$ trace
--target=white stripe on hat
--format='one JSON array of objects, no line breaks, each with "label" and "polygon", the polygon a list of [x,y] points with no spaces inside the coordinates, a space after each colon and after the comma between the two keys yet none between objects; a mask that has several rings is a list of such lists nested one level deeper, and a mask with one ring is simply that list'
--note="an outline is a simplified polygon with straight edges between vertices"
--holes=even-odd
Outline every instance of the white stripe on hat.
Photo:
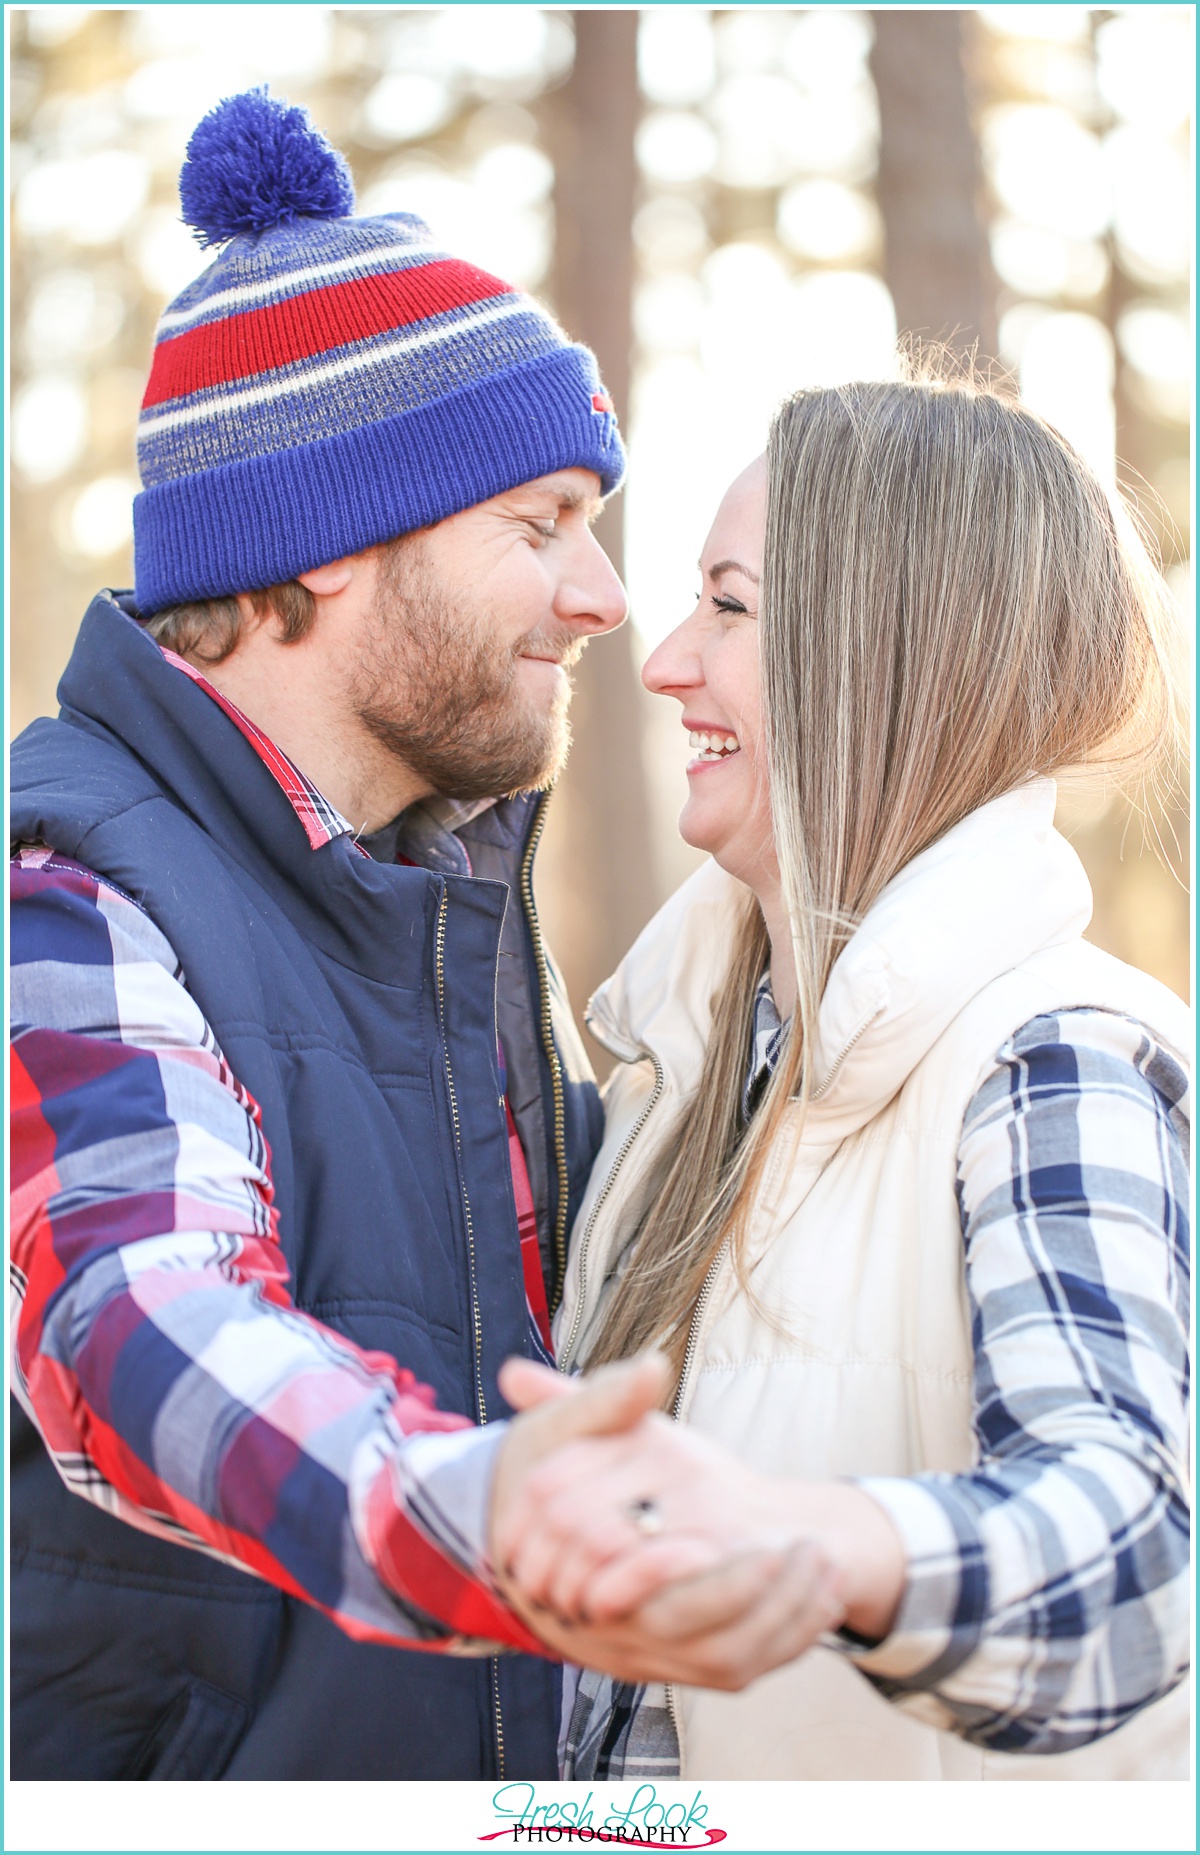
[{"label": "white stripe on hat", "polygon": [[262,386],[236,390],[178,410],[141,419],[138,428],[138,439],[290,395],[371,367],[379,363],[472,332],[485,325],[523,314],[540,313],[548,324],[550,320],[529,297],[523,297],[516,302],[473,313],[447,325],[316,366]]},{"label": "white stripe on hat", "polygon": [[262,300],[284,291],[358,269],[372,275],[376,265],[407,257],[419,258],[422,264],[447,258],[450,254],[432,245],[407,243],[388,246],[288,272],[266,281],[234,287],[217,293],[186,309],[165,311],[157,323],[156,341],[164,333],[182,329],[214,310]]}]

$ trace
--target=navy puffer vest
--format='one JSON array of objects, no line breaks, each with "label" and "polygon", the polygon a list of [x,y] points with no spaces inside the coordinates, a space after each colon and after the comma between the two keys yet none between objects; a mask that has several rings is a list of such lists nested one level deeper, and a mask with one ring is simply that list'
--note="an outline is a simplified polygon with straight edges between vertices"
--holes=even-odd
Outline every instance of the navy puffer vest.
[{"label": "navy puffer vest", "polygon": [[[447,877],[367,860],[345,836],[313,851],[286,797],[253,749],[206,694],[173,667],[109,594],[92,603],[60,688],[61,717],[33,724],[12,749],[12,836],[49,844],[113,881],[144,907],[176,950],[187,984],[238,1078],[260,1103],[295,1303],[363,1347],[387,1351],[435,1390],[440,1406],[488,1421],[508,1413],[495,1385],[501,1360],[530,1346],[496,1050],[498,989],[510,1084],[530,1154],[548,1253],[573,1214],[599,1140],[599,1097],[517,887],[539,811],[537,800],[512,801],[487,816],[485,865],[510,881]],[[208,1558],[134,1530],[65,1491],[31,1425],[16,1412],[12,1485],[12,1766],[14,1778],[437,1779],[554,1776],[559,1670],[523,1655],[476,1661],[354,1643],[315,1610]],[[553,1020],[554,1043],[529,1032]]]}]

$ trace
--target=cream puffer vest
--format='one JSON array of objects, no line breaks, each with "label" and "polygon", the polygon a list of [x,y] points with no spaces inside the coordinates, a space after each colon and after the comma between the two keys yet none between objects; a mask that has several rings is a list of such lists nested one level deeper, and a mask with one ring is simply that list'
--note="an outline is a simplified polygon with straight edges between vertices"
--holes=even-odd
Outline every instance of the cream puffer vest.
[{"label": "cream puffer vest", "polygon": [[[818,1088],[798,1145],[784,1137],[753,1207],[748,1245],[757,1297],[787,1324],[782,1335],[736,1288],[727,1259],[711,1275],[693,1325],[678,1414],[761,1471],[812,1478],[967,1470],[977,1458],[971,1427],[972,1349],[955,1184],[959,1141],[966,1108],[1005,1039],[1040,1012],[1094,1005],[1138,1017],[1184,1061],[1191,1041],[1187,1010],[1166,988],[1082,941],[1092,893],[1074,850],[1053,830],[1054,784],[1040,780],[979,809],[913,862],[889,885],[837,960],[819,1011]],[[932,1697],[890,1704],[838,1653],[820,1648],[736,1695],[674,1689],[683,1776],[712,1779],[1065,1779],[1187,1777],[1189,1704],[1186,1684],[1095,1745],[1053,1757],[983,1752],[940,1727]],[[565,1370],[584,1357],[615,1268],[664,1167],[664,1138],[702,1072],[711,1011],[744,889],[708,863],[666,904],[592,1003],[588,1018],[596,1037],[622,1060],[606,1091],[607,1133],[576,1230],[556,1338]]]}]

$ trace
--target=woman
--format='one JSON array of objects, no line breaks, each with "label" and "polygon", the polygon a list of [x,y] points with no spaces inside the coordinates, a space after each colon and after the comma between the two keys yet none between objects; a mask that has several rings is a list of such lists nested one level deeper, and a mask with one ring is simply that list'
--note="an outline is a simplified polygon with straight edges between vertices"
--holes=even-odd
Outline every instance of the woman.
[{"label": "woman", "polygon": [[628,1687],[584,1673],[570,1711],[565,1775],[805,1778],[1145,1777],[1187,1774],[1187,1522],[1185,1491],[1187,1013],[1166,989],[1082,941],[1092,897],[1078,858],[1053,828],[1054,775],[1065,768],[1154,764],[1173,738],[1164,592],[1129,526],[1068,446],[1028,412],[988,391],[927,381],[799,393],[777,415],[766,455],[732,485],[705,548],[698,607],[647,662],[645,682],[681,703],[693,750],[680,831],[712,858],[659,913],[591,1006],[593,1032],[620,1060],[607,1092],[607,1137],[578,1228],[556,1339],[567,1371],[660,1346],[672,1362],[674,1416],[697,1433],[689,1485],[603,1441],[577,1444],[540,1474],[541,1522],[508,1557],[524,1591],[565,1617],[614,1613],[656,1550],[640,1532],[688,1527],[717,1539],[814,1538],[839,1570],[845,1627],[741,1695]]}]

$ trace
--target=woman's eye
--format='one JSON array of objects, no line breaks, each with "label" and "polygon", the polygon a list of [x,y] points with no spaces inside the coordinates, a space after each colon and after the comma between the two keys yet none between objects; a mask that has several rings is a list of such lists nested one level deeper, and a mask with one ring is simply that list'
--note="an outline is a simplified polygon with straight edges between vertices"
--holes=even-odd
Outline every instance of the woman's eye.
[{"label": "woman's eye", "polygon": [[730,614],[745,614],[747,609],[741,602],[728,596],[713,594],[712,599],[712,605],[719,611]]}]

